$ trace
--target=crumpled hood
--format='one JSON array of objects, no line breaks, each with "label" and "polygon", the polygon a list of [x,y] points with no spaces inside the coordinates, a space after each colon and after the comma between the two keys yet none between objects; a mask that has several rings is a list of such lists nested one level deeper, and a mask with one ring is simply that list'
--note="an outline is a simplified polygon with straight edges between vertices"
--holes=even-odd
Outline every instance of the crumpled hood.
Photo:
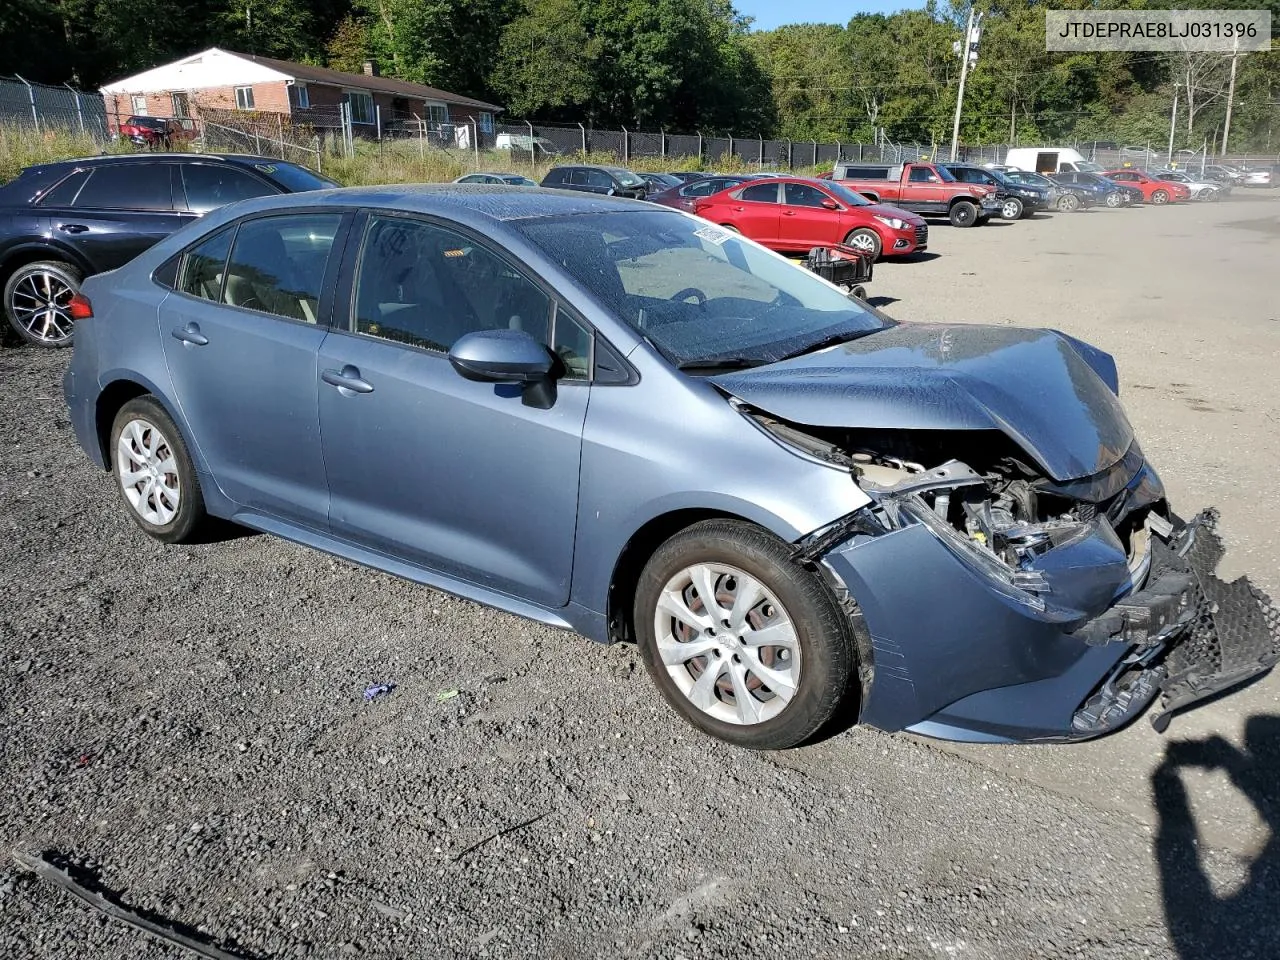
[{"label": "crumpled hood", "polygon": [[763,411],[796,424],[825,427],[953,430],[999,429],[1021,446],[1056,481],[1095,475],[1116,463],[1133,443],[1133,432],[1115,393],[1102,378],[1115,379],[1108,355],[1054,331],[990,326],[903,323],[835,347],[777,363],[715,376],[712,381],[730,394]]}]

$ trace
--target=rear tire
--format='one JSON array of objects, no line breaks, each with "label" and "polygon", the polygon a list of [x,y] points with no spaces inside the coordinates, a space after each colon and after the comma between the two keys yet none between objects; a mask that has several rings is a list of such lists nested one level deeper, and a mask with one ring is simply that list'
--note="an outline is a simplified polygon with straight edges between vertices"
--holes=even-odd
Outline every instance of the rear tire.
[{"label": "rear tire", "polygon": [[948,215],[949,222],[956,227],[966,228],[974,226],[978,219],[978,207],[970,201],[961,201],[954,204],[950,209]]},{"label": "rear tire", "polygon": [[882,242],[874,230],[865,227],[853,230],[844,238],[844,244],[869,254],[874,262],[882,255]]},{"label": "rear tire", "polygon": [[141,529],[156,540],[171,544],[191,541],[206,518],[201,488],[193,464],[180,432],[160,403],[150,396],[141,396],[126,402],[114,417],[108,456],[116,479],[116,488],[130,516]]},{"label": "rear tire", "polygon": [[851,691],[856,661],[853,627],[822,578],[791,561],[789,545],[752,524],[734,520],[710,520],[688,527],[659,547],[643,569],[635,594],[634,619],[639,649],[647,670],[666,700],[697,729],[730,743],[756,750],[784,749],[804,743],[829,721]]},{"label": "rear tire", "polygon": [[48,348],[59,348],[72,345],[74,336],[74,321],[67,310],[70,299],[79,292],[82,274],[76,267],[61,261],[43,261],[23,265],[11,274],[4,286],[4,310],[10,324],[25,343]]}]

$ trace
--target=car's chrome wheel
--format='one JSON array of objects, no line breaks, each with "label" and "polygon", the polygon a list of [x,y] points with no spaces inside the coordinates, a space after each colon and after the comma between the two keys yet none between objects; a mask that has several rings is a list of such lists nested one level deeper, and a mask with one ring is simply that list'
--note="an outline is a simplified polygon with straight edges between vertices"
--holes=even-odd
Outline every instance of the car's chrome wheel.
[{"label": "car's chrome wheel", "polygon": [[116,448],[116,472],[124,497],[140,518],[148,524],[160,527],[166,526],[174,520],[181,506],[182,486],[177,463],[170,441],[154,423],[141,417],[128,420],[120,432]]},{"label": "car's chrome wheel", "polygon": [[1119,192],[1111,192],[1106,195],[1105,201],[1107,206],[1113,208],[1119,208],[1124,202],[1124,198]]},{"label": "car's chrome wheel", "polygon": [[59,265],[40,263],[18,269],[6,286],[6,307],[11,324],[26,341],[36,345],[52,347],[65,346],[73,340],[74,321],[70,313],[70,301],[77,291],[73,276]]},{"label": "car's chrome wheel", "polygon": [[1162,190],[1157,190],[1152,195],[1151,202],[1156,205],[1161,205],[1165,204],[1169,201],[1169,197],[1168,193]]},{"label": "car's chrome wheel", "polygon": [[696,709],[713,718],[730,724],[755,724],[768,721],[784,711],[798,689],[802,667],[801,650],[790,616],[771,590],[742,570],[722,563],[700,563],[682,569],[663,587],[655,613],[654,632],[657,650],[668,675]]}]

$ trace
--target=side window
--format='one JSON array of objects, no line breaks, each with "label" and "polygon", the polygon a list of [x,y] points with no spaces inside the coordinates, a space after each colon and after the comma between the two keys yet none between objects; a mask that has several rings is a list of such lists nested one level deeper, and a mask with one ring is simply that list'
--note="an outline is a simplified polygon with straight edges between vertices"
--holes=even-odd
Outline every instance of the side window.
[{"label": "side window", "polygon": [[174,210],[171,181],[171,164],[137,163],[114,163],[95,166],[75,200],[75,208],[163,211]]},{"label": "side window", "polygon": [[307,323],[316,323],[324,272],[342,219],[340,214],[300,214],[243,221],[236,235],[226,270],[224,299],[229,304]]},{"label": "side window", "polygon": [[789,205],[811,207],[823,207],[823,202],[830,199],[826,194],[811,185],[799,183],[785,183],[784,188],[785,203]]},{"label": "side window", "polygon": [[755,185],[747,187],[741,191],[740,198],[745,201],[768,203],[778,203],[778,185],[773,183]]},{"label": "side window", "polygon": [[39,205],[46,206],[72,206],[77,194],[88,178],[88,171],[79,170],[64,179],[44,194],[39,201]]},{"label": "side window", "polygon": [[224,228],[185,253],[179,275],[177,289],[181,292],[192,296],[217,302],[222,298],[222,285],[226,261],[234,228]]},{"label": "side window", "polygon": [[264,182],[243,171],[232,167],[207,164],[182,164],[180,167],[184,181],[188,208],[194,212],[202,214],[234,201],[272,194],[278,192]]},{"label": "side window", "polygon": [[591,331],[578,323],[564,311],[557,310],[555,315],[552,348],[565,367],[565,378],[574,380],[589,379],[591,375],[592,350],[593,336]]},{"label": "side window", "polygon": [[580,169],[574,169],[571,174],[571,183],[575,185],[589,185],[588,171]]},{"label": "side window", "polygon": [[563,169],[552,169],[547,175],[546,182],[550,185],[567,183],[566,175],[567,171]]},{"label": "side window", "polygon": [[708,196],[712,193],[716,192],[716,185],[718,181],[707,179],[695,181],[679,191],[680,195],[685,197]]},{"label": "side window", "polygon": [[516,329],[525,331],[540,342],[548,343],[552,300],[506,260],[462,234],[422,221],[376,216],[370,220],[361,255],[354,301],[355,332],[445,352],[464,334],[478,330]]},{"label": "side window", "polygon": [[932,173],[927,167],[912,167],[909,171],[909,182],[931,182],[934,178]]}]

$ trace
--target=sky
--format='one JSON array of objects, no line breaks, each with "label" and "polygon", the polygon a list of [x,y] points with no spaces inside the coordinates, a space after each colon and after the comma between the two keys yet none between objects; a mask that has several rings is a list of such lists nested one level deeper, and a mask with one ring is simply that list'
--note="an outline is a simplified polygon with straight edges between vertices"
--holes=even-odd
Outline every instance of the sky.
[{"label": "sky", "polygon": [[754,18],[753,30],[769,30],[784,24],[813,22],[846,24],[856,13],[890,13],[904,8],[924,6],[919,0],[865,0],[856,3],[850,0],[734,0],[734,6],[739,12]]}]

